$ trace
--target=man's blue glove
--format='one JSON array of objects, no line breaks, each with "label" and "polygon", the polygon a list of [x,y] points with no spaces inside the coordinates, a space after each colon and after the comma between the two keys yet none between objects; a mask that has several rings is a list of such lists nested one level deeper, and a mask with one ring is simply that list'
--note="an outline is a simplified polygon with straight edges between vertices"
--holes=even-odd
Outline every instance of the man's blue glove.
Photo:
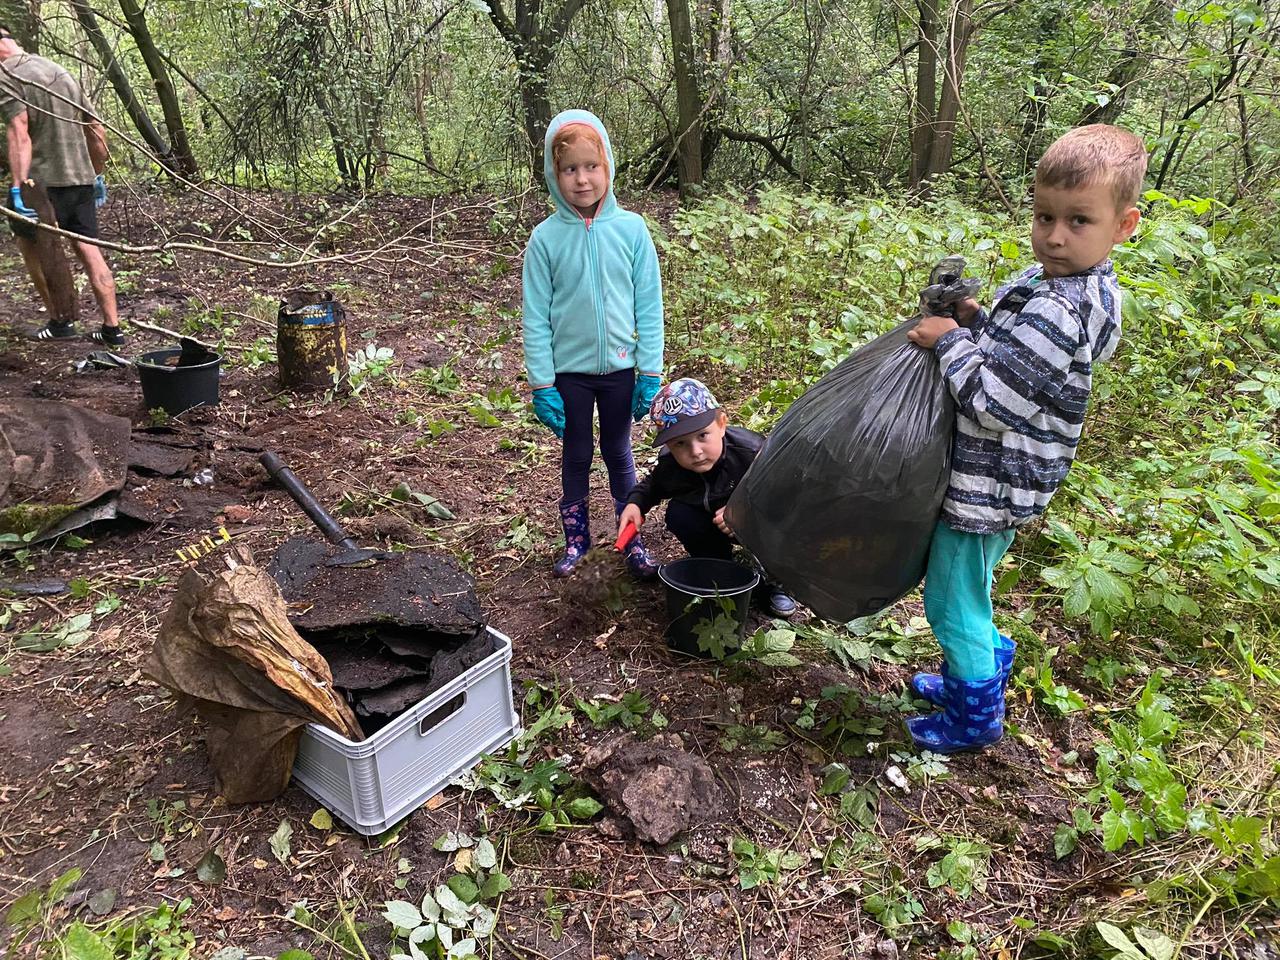
[{"label": "man's blue glove", "polygon": [[15,185],[10,188],[10,197],[12,209],[22,216],[34,222],[38,222],[38,215],[36,211],[26,205],[22,198],[20,186]]},{"label": "man's blue glove", "polygon": [[106,203],[108,194],[104,174],[99,173],[95,179],[93,187],[93,195],[96,208],[100,208]]},{"label": "man's blue glove", "polygon": [[563,401],[561,396],[555,387],[543,387],[535,390],[532,395],[532,404],[535,415],[540,422],[549,429],[559,438],[563,438],[565,423],[565,417]]},{"label": "man's blue glove", "polygon": [[660,377],[651,375],[639,375],[636,381],[633,393],[633,418],[636,423],[642,422],[649,413],[652,403],[660,388],[661,384]]}]

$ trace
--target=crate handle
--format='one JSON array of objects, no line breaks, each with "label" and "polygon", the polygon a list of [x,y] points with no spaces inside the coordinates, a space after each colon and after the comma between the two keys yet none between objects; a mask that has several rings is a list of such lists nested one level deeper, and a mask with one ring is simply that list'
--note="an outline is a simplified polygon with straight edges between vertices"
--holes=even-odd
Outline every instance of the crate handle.
[{"label": "crate handle", "polygon": [[466,700],[466,691],[464,690],[427,715],[419,722],[418,731],[420,736],[424,736],[431,730],[462,709]]}]

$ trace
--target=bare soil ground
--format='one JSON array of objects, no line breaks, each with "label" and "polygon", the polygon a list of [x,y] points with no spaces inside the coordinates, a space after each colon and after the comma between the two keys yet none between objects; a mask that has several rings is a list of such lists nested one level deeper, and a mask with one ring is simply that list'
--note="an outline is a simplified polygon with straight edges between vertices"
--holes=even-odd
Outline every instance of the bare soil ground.
[{"label": "bare soil ground", "polygon": [[[558,452],[554,439],[500,393],[519,389],[519,248],[528,227],[484,198],[370,200],[317,247],[332,262],[291,272],[180,251],[163,259],[114,256],[124,317],[181,325],[231,344],[219,408],[195,411],[164,425],[161,439],[192,445],[197,460],[183,476],[150,478],[140,495],[154,508],[155,523],[82,530],[87,546],[33,549],[26,566],[7,560],[3,579],[86,578],[92,595],[31,600],[3,638],[38,621],[52,629],[111,594],[123,601],[117,610],[94,617],[92,639],[48,654],[0,650],[11,669],[0,689],[0,907],[76,865],[85,873],[64,911],[85,915],[84,897],[111,888],[115,914],[189,897],[200,957],[227,945],[268,957],[293,946],[340,957],[343,949],[285,918],[300,900],[327,922],[345,905],[362,924],[368,956],[387,956],[388,926],[378,915],[384,899],[415,898],[450,874],[449,857],[431,846],[444,831],[489,829],[515,885],[503,898],[492,955],[537,958],[810,958],[934,953],[948,943],[947,922],[970,922],[992,956],[1019,953],[1039,928],[1057,928],[1132,890],[1089,848],[1056,862],[1052,834],[1071,815],[1072,729],[1012,701],[1010,736],[985,755],[952,760],[948,778],[914,780],[906,793],[885,778],[906,738],[895,716],[870,750],[844,757],[815,729],[798,724],[805,704],[831,685],[897,698],[913,665],[876,661],[870,670],[846,670],[813,654],[797,669],[736,668],[678,657],[663,646],[661,587],[638,585],[617,616],[587,608],[580,586],[548,576],[557,541]],[[483,792],[446,791],[384,843],[307,824],[318,804],[294,785],[275,803],[231,808],[215,795],[197,723],[177,716],[169,697],[139,673],[184,564],[174,551],[223,527],[265,563],[277,545],[310,525],[256,463],[266,448],[279,452],[327,505],[348,505],[345,521],[361,541],[447,549],[476,576],[488,621],[513,639],[516,704],[533,684],[585,699],[641,691],[666,717],[689,751],[706,758],[725,793],[723,813],[661,849],[603,835],[592,824],[542,834],[530,829],[531,814],[496,808]],[[275,336],[267,303],[298,285],[334,289],[348,307],[351,348],[374,344],[395,350],[390,375],[369,379],[358,398],[282,392],[273,363],[245,363],[255,339]],[[0,278],[0,396],[55,398],[128,417],[139,430],[153,427],[132,369],[75,373],[70,363],[92,349],[86,341],[28,343],[18,332],[43,322],[11,243],[3,245]],[[260,196],[240,211],[196,199],[134,196],[106,208],[106,236],[140,244],[186,230],[194,241],[250,235],[237,249],[264,260],[280,234],[304,245],[328,218],[312,201]],[[979,839],[991,848],[987,884],[966,898],[924,879],[942,853],[916,843],[926,833]],[[817,789],[832,758],[849,763],[855,783],[877,783],[878,818],[871,832],[850,825]],[[735,836],[801,853],[805,864],[774,883],[744,892],[728,845]],[[574,761],[612,731],[596,731],[582,715],[539,749]],[[379,498],[402,481],[445,502],[457,519],[442,522]],[[722,740],[731,725],[766,725],[785,734],[780,748],[758,753]],[[872,894],[920,906],[891,936],[867,907]],[[342,257],[421,222],[415,241],[359,263]],[[220,887],[198,882],[195,865],[211,847],[220,850],[228,870]],[[596,534],[612,537],[612,514],[601,474],[592,481]],[[286,818],[295,830],[287,863],[273,855],[267,840]],[[650,543],[664,559],[677,557],[679,546],[653,522]],[[134,331],[127,352],[167,346],[160,337]],[[850,845],[841,867],[824,860],[838,839]],[[476,410],[487,401],[498,426],[483,426]],[[80,304],[91,325],[98,315],[86,290]],[[190,478],[207,466],[213,482],[194,486]],[[895,612],[904,623],[919,607],[908,602]],[[667,217],[669,200],[648,211]]]}]

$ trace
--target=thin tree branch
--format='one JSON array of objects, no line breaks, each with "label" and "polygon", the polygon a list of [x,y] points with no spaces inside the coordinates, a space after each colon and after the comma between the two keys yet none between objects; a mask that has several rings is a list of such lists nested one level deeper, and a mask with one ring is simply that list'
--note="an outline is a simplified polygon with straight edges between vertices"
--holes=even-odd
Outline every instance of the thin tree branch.
[{"label": "thin tree branch", "polygon": [[755,144],[761,146],[767,151],[774,162],[792,176],[798,178],[799,174],[788,159],[777,147],[773,139],[764,136],[731,129],[720,125],[715,131],[729,141]]}]

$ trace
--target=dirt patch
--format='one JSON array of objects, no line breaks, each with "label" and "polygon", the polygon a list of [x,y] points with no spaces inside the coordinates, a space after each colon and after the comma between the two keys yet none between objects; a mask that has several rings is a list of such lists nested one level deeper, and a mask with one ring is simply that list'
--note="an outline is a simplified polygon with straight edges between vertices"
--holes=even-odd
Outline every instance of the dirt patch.
[{"label": "dirt patch", "polygon": [[281,546],[269,567],[291,607],[291,620],[299,630],[330,631],[383,622],[407,628],[438,633],[472,635],[483,623],[473,580],[451,558],[430,552],[382,553],[356,563],[342,547],[294,537]]}]

